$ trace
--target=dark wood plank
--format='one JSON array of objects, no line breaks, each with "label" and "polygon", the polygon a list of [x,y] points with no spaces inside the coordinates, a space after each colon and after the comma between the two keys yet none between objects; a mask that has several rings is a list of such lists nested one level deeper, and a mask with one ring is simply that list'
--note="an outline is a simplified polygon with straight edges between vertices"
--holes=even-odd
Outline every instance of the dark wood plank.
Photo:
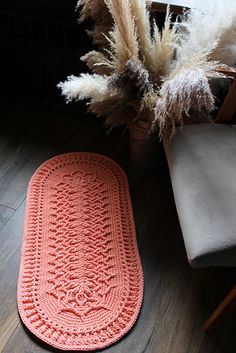
[{"label": "dark wood plank", "polygon": [[210,269],[203,269],[200,271],[199,296],[198,294],[199,301],[198,306],[199,314],[197,318],[193,329],[188,353],[200,353],[204,352],[215,353],[234,353],[236,350],[236,315],[233,313],[227,317],[227,319],[218,324],[217,328],[210,334],[203,334],[204,326],[205,321],[232,287],[236,276],[236,268],[212,268]]},{"label": "dark wood plank", "polygon": [[0,205],[0,230],[1,230],[11,217],[14,214],[15,210],[4,206]]},{"label": "dark wood plank", "polygon": [[16,304],[16,293],[20,253],[22,235],[23,219],[23,214],[25,206],[24,202],[1,231],[0,234],[0,247],[1,251],[0,256],[0,270],[1,274],[0,281],[0,296],[1,300],[0,311],[0,351],[1,353],[19,322]]},{"label": "dark wood plank", "polygon": [[2,353],[20,353],[18,352],[26,353],[30,353],[35,352],[33,353],[51,352],[58,351],[53,349],[53,347],[44,346],[44,344],[40,342],[37,338],[32,335],[30,331],[27,330],[23,324],[23,323],[19,322],[9,342],[6,346]]},{"label": "dark wood plank", "polygon": [[[19,116],[18,119],[21,119],[21,129],[15,128],[12,138],[11,133],[12,125],[9,126],[2,140],[2,158],[0,165],[1,184],[0,187],[0,203],[12,208],[17,208],[25,197],[28,182],[33,173],[42,162],[56,154],[64,153],[69,151],[78,150],[94,150],[94,138],[102,150],[102,143],[106,137],[105,129],[97,121],[97,129],[94,129],[93,134],[90,133],[90,128],[92,121],[91,117],[87,119],[82,118],[79,124],[80,114],[76,113],[70,114],[70,112],[56,111],[50,113],[50,107],[46,115],[43,109],[22,108],[24,112],[24,116]],[[28,133],[21,133],[29,128]],[[32,120],[30,128],[28,126],[30,120]],[[32,113],[34,109],[38,113]]]},{"label": "dark wood plank", "polygon": [[25,110],[22,103],[10,104],[6,104],[2,111],[1,118],[0,141],[0,181],[1,179],[0,188],[0,204],[13,208],[17,208],[23,199],[22,197],[17,201],[19,191],[20,193],[21,184],[20,177],[18,180],[18,175],[16,174],[14,179],[14,173],[17,173],[17,166],[20,162],[19,159],[22,149],[23,140],[26,139],[32,128],[36,125],[40,118],[39,113],[29,105]]}]

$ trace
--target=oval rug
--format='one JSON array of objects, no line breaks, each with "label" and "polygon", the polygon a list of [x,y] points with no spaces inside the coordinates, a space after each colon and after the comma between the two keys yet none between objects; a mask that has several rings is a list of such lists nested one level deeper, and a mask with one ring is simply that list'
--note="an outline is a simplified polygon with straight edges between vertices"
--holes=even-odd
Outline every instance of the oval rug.
[{"label": "oval rug", "polygon": [[121,168],[109,158],[91,153],[69,153],[52,158],[43,164],[32,177],[28,188],[23,241],[18,288],[18,310],[23,321],[30,331],[47,343],[62,350],[91,350],[103,348],[117,341],[132,327],[139,313],[143,296],[143,276],[136,238],[134,222],[127,178]]}]

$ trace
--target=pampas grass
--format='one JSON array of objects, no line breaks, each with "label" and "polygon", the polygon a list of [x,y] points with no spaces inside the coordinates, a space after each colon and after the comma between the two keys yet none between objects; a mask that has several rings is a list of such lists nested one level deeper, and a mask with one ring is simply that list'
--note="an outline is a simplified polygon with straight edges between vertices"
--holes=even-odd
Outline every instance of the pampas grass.
[{"label": "pampas grass", "polygon": [[125,66],[125,68],[121,74],[116,74],[112,75],[109,79],[109,83],[108,84],[111,89],[117,89],[125,95],[129,97],[129,99],[136,99],[141,97],[152,88],[150,81],[148,72],[143,65],[141,61],[137,60],[128,60]]},{"label": "pampas grass", "polygon": [[151,56],[151,52],[153,44],[152,38],[151,35],[151,31],[150,14],[148,10],[148,5],[145,1],[141,0],[131,0],[130,3],[131,9],[134,17],[136,29],[137,29],[137,34],[139,39],[140,51],[141,60],[146,62],[145,63],[146,67],[147,67],[151,68],[153,63],[153,57]]},{"label": "pampas grass", "polygon": [[212,52],[211,57],[213,60],[217,60],[229,66],[235,66],[236,62],[236,7],[234,6],[230,11],[228,19],[225,19],[225,25],[221,31],[220,34],[217,39],[217,45]]},{"label": "pampas grass", "polygon": [[76,9],[80,10],[80,14],[79,21],[82,22],[89,18],[93,18],[95,20],[103,21],[107,19],[109,17],[109,13],[105,3],[104,4],[104,0],[78,0]]},{"label": "pampas grass", "polygon": [[155,77],[163,77],[167,76],[170,72],[174,57],[175,53],[175,49],[177,44],[178,38],[176,30],[178,30],[175,23],[171,29],[171,16],[169,12],[169,8],[167,8],[167,12],[163,30],[161,34],[158,29],[156,23],[154,23],[154,30],[153,47],[151,51],[151,56],[156,59],[156,64],[154,69]]},{"label": "pampas grass", "polygon": [[[128,124],[138,116],[144,118],[144,114],[154,117],[154,104],[152,101],[152,108],[148,107],[147,102],[150,102],[150,97],[156,97],[154,90],[154,85],[160,82],[160,78],[165,72],[167,53],[173,45],[170,39],[173,40],[169,12],[166,18],[165,25],[162,36],[156,25],[154,29],[154,37],[151,36],[151,26],[149,17],[150,1],[136,0],[104,0],[102,7],[106,5],[113,21],[113,26],[109,32],[104,33],[104,37],[109,44],[109,48],[102,51],[92,51],[80,58],[93,71],[94,75],[82,74],[78,79],[73,76],[69,76],[66,82],[60,83],[58,86],[67,99],[67,101],[74,99],[89,99],[90,110],[101,116],[102,114],[108,117],[106,113],[108,109],[104,109],[104,104],[109,105],[109,114],[108,124],[119,125],[124,123]],[[91,0],[82,0],[77,3],[81,6],[82,10],[80,19],[84,20],[88,17],[92,17],[96,23],[101,1],[95,0],[93,9]],[[111,96],[111,92],[115,92],[116,102]],[[122,109],[118,109],[118,104],[122,104]],[[97,89],[101,82],[101,90]],[[121,118],[121,110],[124,116]],[[114,119],[110,118],[114,113]],[[119,103],[123,100],[123,104]],[[95,29],[100,27],[95,26]],[[83,85],[86,86],[83,90]],[[125,115],[125,108],[127,112]],[[171,61],[170,55],[168,56]]]},{"label": "pampas grass", "polygon": [[200,69],[186,69],[180,72],[171,79],[165,81],[160,91],[160,96],[157,101],[155,111],[155,120],[160,128],[160,134],[161,136],[167,133],[171,138],[174,134],[176,124],[182,125],[184,117],[189,115],[190,110],[207,111],[213,110],[214,106],[214,98],[204,71]]},{"label": "pampas grass", "polygon": [[111,74],[110,64],[110,60],[102,53],[94,50],[89,52],[80,58],[81,60],[87,64],[87,65],[94,73],[102,75],[107,75]]},{"label": "pampas grass", "polygon": [[106,5],[103,0],[79,0],[77,4],[77,10],[80,11],[79,22],[83,22],[89,18],[93,20],[94,24],[91,30],[86,31],[92,38],[95,45],[102,49],[107,47],[108,45],[107,39],[105,38],[104,33],[108,33],[112,27],[112,19],[108,9]]},{"label": "pampas grass", "polygon": [[225,77],[216,70],[224,64],[233,65],[236,61],[236,5],[229,1],[223,3],[219,0],[204,5],[204,9],[196,4],[196,8],[184,14],[179,21],[172,23],[172,17],[168,8],[165,20],[164,27],[160,30],[150,14],[150,0],[79,0],[78,5],[81,11],[80,16],[80,22],[91,17],[95,23],[91,31],[92,39],[98,46],[98,50],[93,50],[81,57],[93,74],[81,74],[78,78],[72,75],[58,85],[67,101],[87,99],[89,110],[100,116],[105,116],[107,125],[112,127],[124,124],[128,126],[139,119],[148,121],[151,130],[159,129],[160,136],[166,135],[173,136],[176,125],[183,125],[185,119],[193,112],[198,112],[200,118],[202,112],[209,114],[214,108],[215,98],[210,87]]},{"label": "pampas grass", "polygon": [[138,60],[139,48],[137,34],[135,25],[134,20],[134,16],[131,12],[130,0],[104,0],[112,16],[115,25],[112,30],[109,34],[109,40],[111,49],[110,53],[113,64],[117,72],[121,72],[125,67],[127,60]]},{"label": "pampas grass", "polygon": [[180,32],[182,32],[182,38],[180,35],[180,44],[177,51],[178,60],[180,64],[188,59],[190,55],[202,52],[208,52],[209,56],[209,60],[215,60],[228,65],[233,65],[236,60],[235,44],[236,26],[236,4],[231,1],[218,1],[204,2],[204,10],[202,10],[202,6],[196,1],[196,7],[187,13],[179,25]]},{"label": "pampas grass", "polygon": [[176,26],[171,27],[171,16],[169,12],[169,7],[167,7],[167,12],[163,30],[160,32],[155,22],[153,22],[153,35],[151,35],[151,26],[149,9],[150,5],[149,3],[142,0],[130,0],[131,8],[134,15],[140,47],[140,53],[142,61],[145,62],[145,65],[153,77],[154,81],[158,83],[160,82],[160,78],[168,73],[170,63],[172,62],[177,39],[176,30]]},{"label": "pampas grass", "polygon": [[66,98],[68,102],[75,100],[79,100],[90,99],[94,102],[99,102],[111,97],[115,94],[115,90],[111,91],[108,87],[108,77],[95,74],[92,75],[88,74],[81,74],[80,78],[72,75],[67,78],[67,81],[58,84],[58,88],[60,88],[62,93]]},{"label": "pampas grass", "polygon": [[215,99],[211,90],[210,85],[211,80],[220,79],[224,78],[224,76],[216,70],[221,66],[218,62],[208,60],[208,52],[202,51],[202,52],[192,55],[191,60],[187,60],[183,61],[181,66],[179,61],[175,62],[170,73],[166,78],[159,92],[159,97],[156,104],[155,113],[155,117],[153,123],[153,127],[158,126],[159,128],[160,136],[168,134],[172,137],[174,134],[176,124],[182,126],[186,116],[189,116],[190,111],[198,111],[200,116],[201,113],[210,112],[214,109],[214,103]]},{"label": "pampas grass", "polygon": [[95,113],[99,117],[106,117],[106,125],[110,130],[115,127],[123,125],[130,126],[136,118],[137,112],[131,101],[124,96],[118,96],[111,97],[105,100],[97,102],[92,101],[89,107],[89,111]]},{"label": "pampas grass", "polygon": [[[185,14],[178,26],[178,40],[174,40],[176,47],[176,57],[170,65],[169,74],[165,76],[163,84],[159,92],[160,97],[157,101],[153,126],[158,127],[161,135],[168,133],[171,137],[174,134],[176,125],[183,125],[184,119],[187,116],[193,111],[198,111],[200,120],[201,113],[210,112],[214,109],[214,99],[210,84],[218,79],[222,80],[225,76],[218,73],[216,69],[225,64],[232,64],[236,59],[236,51],[234,54],[233,36],[227,34],[232,31],[235,34],[236,24],[236,7],[226,3],[215,2],[210,4],[203,11],[196,3],[196,8]],[[231,51],[231,56],[227,50],[228,47]]]}]

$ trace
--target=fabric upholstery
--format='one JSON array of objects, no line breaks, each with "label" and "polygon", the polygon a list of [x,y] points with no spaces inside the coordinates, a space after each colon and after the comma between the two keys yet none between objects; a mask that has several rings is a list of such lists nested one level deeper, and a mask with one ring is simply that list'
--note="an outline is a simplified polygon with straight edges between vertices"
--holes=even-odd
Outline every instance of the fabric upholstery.
[{"label": "fabric upholstery", "polygon": [[170,172],[176,205],[188,257],[190,264],[194,267],[221,266],[236,266],[236,125],[208,124],[187,125],[183,128],[178,128],[176,133],[171,142],[165,140],[164,144]]}]

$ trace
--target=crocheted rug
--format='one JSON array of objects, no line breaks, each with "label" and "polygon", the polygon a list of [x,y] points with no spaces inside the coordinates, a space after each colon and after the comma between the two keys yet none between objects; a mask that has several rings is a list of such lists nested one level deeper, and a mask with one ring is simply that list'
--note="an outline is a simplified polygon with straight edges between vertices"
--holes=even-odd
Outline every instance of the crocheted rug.
[{"label": "crocheted rug", "polygon": [[65,350],[91,350],[103,348],[117,341],[132,327],[139,313],[143,296],[143,276],[136,238],[134,222],[127,178],[119,166],[111,160],[103,156],[90,153],[70,153],[55,157],[46,162],[36,171],[31,180],[28,189],[24,231],[18,290],[18,309],[23,322],[36,336],[54,347]]}]

